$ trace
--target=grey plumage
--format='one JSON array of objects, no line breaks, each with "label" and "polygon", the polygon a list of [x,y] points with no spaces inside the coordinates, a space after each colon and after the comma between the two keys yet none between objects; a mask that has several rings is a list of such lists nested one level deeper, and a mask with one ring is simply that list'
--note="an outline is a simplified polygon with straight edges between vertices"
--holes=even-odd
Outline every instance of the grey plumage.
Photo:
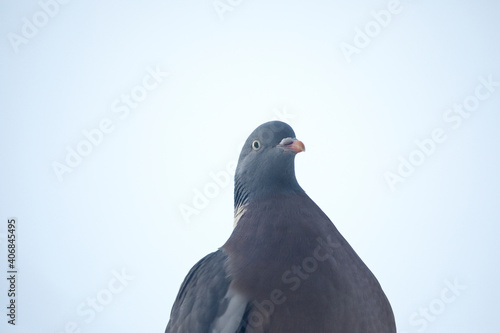
[{"label": "grey plumage", "polygon": [[171,317],[165,332],[256,332],[302,332],[369,333],[396,333],[392,309],[377,280],[325,214],[308,196],[299,185],[295,177],[294,160],[296,154],[304,149],[303,144],[297,140],[291,127],[284,123],[275,121],[262,124],[249,136],[241,152],[235,176],[235,215],[238,220],[229,239],[219,250],[205,257],[192,268],[182,285],[171,312]]}]

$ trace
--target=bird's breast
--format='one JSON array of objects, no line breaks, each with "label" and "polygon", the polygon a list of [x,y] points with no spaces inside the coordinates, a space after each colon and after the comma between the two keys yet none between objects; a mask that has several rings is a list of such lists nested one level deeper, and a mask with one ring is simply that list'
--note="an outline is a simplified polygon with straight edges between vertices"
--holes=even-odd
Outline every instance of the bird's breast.
[{"label": "bird's breast", "polygon": [[[287,197],[248,204],[230,238],[223,247],[228,255],[228,271],[232,280],[231,287],[253,301],[247,318],[256,325],[261,322],[261,327],[270,328],[262,331],[278,331],[299,332],[296,328],[305,325],[303,331],[324,331],[329,327],[341,325],[347,321],[356,322],[360,318],[370,315],[370,303],[378,300],[380,287],[372,274],[322,211],[307,197]],[[353,316],[350,320],[347,315]]]}]

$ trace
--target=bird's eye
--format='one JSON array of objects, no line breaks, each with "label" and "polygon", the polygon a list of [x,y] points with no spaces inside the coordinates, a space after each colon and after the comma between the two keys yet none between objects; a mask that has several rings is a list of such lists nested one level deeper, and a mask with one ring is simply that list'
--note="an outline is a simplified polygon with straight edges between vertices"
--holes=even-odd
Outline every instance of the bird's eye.
[{"label": "bird's eye", "polygon": [[258,151],[261,147],[261,142],[257,139],[253,141],[252,144],[252,148],[254,151]]}]

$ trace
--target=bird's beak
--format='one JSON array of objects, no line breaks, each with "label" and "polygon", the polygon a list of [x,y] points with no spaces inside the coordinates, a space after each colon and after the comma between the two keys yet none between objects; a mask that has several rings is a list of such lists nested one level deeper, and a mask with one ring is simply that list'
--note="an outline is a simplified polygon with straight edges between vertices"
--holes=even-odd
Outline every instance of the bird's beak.
[{"label": "bird's beak", "polygon": [[303,143],[303,142],[294,138],[285,138],[276,146],[286,151],[287,151],[295,153],[299,153],[305,151],[305,147]]}]

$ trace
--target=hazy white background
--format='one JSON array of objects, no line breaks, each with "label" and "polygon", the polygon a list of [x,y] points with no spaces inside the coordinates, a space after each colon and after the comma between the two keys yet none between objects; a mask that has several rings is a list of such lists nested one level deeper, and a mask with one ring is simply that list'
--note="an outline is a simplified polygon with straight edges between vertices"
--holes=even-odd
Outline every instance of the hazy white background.
[{"label": "hazy white background", "polygon": [[[375,22],[371,12],[387,9],[388,1],[179,1],[71,1],[56,8],[45,23],[39,2],[3,0],[0,5],[0,248],[0,266],[5,277],[7,218],[18,218],[18,315],[16,327],[6,324],[7,280],[0,279],[1,332],[164,332],[176,293],[186,273],[198,259],[222,245],[232,231],[232,181],[215,188],[210,173],[226,172],[226,165],[236,160],[243,141],[257,125],[277,117],[291,124],[308,151],[296,157],[296,170],[299,183],[324,210],[379,279],[392,304],[400,332],[499,332],[500,264],[499,147],[500,85],[456,129],[442,118],[449,108],[473,95],[481,77],[500,82],[500,4],[495,1],[401,1],[399,14],[348,62],[340,47],[344,42],[353,45],[357,30]],[[383,175],[387,172],[397,173],[400,156],[407,158],[418,148],[414,140],[429,139],[434,128],[442,128],[448,138],[392,192]],[[53,169],[53,162],[65,163],[68,147],[75,150],[85,137],[81,131],[96,129],[103,119],[109,119],[115,128],[60,181]],[[155,68],[170,74],[127,115],[114,112],[122,94],[131,94]],[[188,221],[180,213],[181,204],[192,206],[196,193],[207,188],[220,191]],[[37,33],[15,48],[9,40],[35,18],[42,21]],[[131,277],[115,295],[109,292],[109,283],[118,287],[113,274],[123,270]],[[96,311],[85,304],[98,296],[106,303]],[[451,292],[446,285],[454,281],[467,289]],[[233,10],[219,14],[213,5],[222,3]]]}]

